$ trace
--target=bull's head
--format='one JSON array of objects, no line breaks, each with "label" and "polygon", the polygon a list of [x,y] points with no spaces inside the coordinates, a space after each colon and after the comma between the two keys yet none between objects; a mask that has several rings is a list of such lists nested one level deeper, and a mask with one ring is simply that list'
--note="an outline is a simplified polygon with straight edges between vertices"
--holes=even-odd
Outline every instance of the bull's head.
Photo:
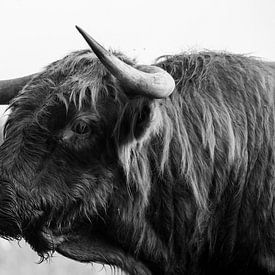
[{"label": "bull's head", "polygon": [[[48,66],[43,72],[16,80],[0,82],[0,99],[2,104],[6,103],[20,91],[10,105],[11,112],[5,127],[5,140],[0,149],[0,235],[5,238],[18,239],[24,237],[43,258],[55,249],[67,256],[80,261],[94,261],[116,265],[133,274],[148,274],[153,270],[157,272],[158,266],[164,264],[166,252],[164,248],[161,254],[154,254],[154,246],[161,247],[162,241],[154,232],[153,224],[147,218],[147,214],[154,209],[149,207],[148,200],[150,193],[150,175],[148,168],[150,160],[146,151],[148,141],[157,136],[161,123],[161,102],[157,99],[169,96],[174,88],[174,80],[167,72],[156,66],[138,66],[119,54],[111,54],[80,29],[78,29],[91,47],[95,55],[88,51],[76,52]],[[139,154],[139,158],[132,158],[134,154]]]}]

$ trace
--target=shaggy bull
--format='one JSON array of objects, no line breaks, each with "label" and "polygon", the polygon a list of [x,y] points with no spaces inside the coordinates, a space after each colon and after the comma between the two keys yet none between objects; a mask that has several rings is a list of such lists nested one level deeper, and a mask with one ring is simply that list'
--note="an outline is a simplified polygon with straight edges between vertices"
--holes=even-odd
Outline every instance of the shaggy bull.
[{"label": "shaggy bull", "polygon": [[108,52],[84,32],[80,31],[95,53],[88,50],[75,52],[51,64],[43,71],[32,76],[10,81],[1,81],[1,100],[4,104],[20,90],[19,94],[11,101],[9,118],[5,126],[5,140],[0,149],[0,236],[9,239],[19,239],[23,237],[43,259],[48,257],[55,251],[81,262],[100,262],[116,266],[131,274],[195,274],[275,274],[275,112],[274,108],[275,72],[273,65],[252,58],[225,53],[207,52],[160,57],[154,66],[139,66],[122,54]]}]

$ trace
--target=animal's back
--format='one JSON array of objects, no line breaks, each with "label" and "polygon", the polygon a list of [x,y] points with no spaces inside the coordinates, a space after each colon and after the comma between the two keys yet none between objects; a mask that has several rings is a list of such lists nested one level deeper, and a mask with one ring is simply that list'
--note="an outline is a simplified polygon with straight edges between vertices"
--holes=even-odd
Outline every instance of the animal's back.
[{"label": "animal's back", "polygon": [[275,248],[271,243],[275,243],[275,235],[271,232],[275,230],[274,209],[273,205],[275,186],[275,180],[274,176],[275,160],[274,93],[275,89],[274,64],[267,63],[240,55],[233,55],[225,53],[220,54],[207,52],[197,54],[166,57],[158,64],[172,74],[176,81],[177,91],[171,97],[173,107],[178,109],[176,121],[180,121],[180,133],[177,144],[182,144],[175,151],[182,151],[185,160],[176,159],[173,167],[178,167],[179,171],[184,171],[184,176],[177,184],[175,194],[180,194],[181,190],[191,188],[194,200],[176,195],[177,209],[182,208],[182,213],[177,210],[179,222],[189,217],[185,226],[180,222],[176,226],[176,250],[183,256],[182,263],[182,270],[186,270],[188,274],[198,274],[200,269],[203,273],[212,274],[218,270],[222,274],[241,274],[247,268],[247,274],[259,274],[261,268],[274,272],[275,268],[274,262]]}]

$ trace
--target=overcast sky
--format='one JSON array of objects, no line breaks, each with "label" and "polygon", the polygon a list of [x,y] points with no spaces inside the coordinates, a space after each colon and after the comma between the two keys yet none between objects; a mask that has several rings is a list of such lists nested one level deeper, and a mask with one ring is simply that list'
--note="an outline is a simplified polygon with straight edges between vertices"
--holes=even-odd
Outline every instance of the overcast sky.
[{"label": "overcast sky", "polygon": [[62,57],[71,51],[88,47],[74,28],[76,24],[82,27],[101,43],[108,48],[118,49],[133,57],[137,57],[140,62],[149,63],[162,54],[177,53],[183,50],[197,50],[201,49],[222,50],[259,56],[271,60],[275,60],[275,0],[180,0],[176,1],[170,0],[163,1],[143,0],[134,1],[126,0],[107,1],[103,0],[98,1],[84,0],[73,1],[65,0],[49,0],[45,1],[33,0],[1,0],[0,13],[0,29],[1,33],[0,48],[0,79],[15,77],[35,72],[42,69],[47,64]]}]

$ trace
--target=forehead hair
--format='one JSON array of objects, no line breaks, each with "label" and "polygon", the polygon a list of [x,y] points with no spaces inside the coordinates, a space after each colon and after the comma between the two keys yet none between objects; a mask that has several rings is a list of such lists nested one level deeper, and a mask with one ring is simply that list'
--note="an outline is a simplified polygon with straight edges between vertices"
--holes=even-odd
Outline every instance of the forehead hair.
[{"label": "forehead hair", "polygon": [[[73,101],[80,109],[84,100],[88,99],[96,110],[98,97],[109,96],[111,91],[116,98],[120,98],[123,93],[123,90],[114,78],[96,56],[89,50],[80,51],[74,52],[60,60],[49,65],[46,69],[49,74],[51,74],[60,81],[58,85],[58,94],[60,99],[64,98],[63,95],[69,95],[69,101]],[[122,54],[118,52],[113,52],[116,56],[128,64],[133,65],[133,61],[128,59]]]},{"label": "forehead hair", "polygon": [[[57,61],[54,62],[47,66],[44,71],[37,75],[30,84],[26,86],[19,97],[14,101],[12,105],[23,98],[25,93],[27,93],[26,99],[34,97],[40,97],[40,102],[50,106],[53,100],[53,95],[58,97],[60,101],[64,103],[67,107],[71,102],[80,109],[85,101],[88,101],[94,108],[96,111],[98,99],[111,95],[120,102],[124,98],[126,97],[122,88],[117,81],[108,71],[96,56],[94,53],[89,50],[83,50],[74,52]],[[113,52],[116,56],[128,64],[135,65],[134,61],[127,58],[119,52]]]}]

